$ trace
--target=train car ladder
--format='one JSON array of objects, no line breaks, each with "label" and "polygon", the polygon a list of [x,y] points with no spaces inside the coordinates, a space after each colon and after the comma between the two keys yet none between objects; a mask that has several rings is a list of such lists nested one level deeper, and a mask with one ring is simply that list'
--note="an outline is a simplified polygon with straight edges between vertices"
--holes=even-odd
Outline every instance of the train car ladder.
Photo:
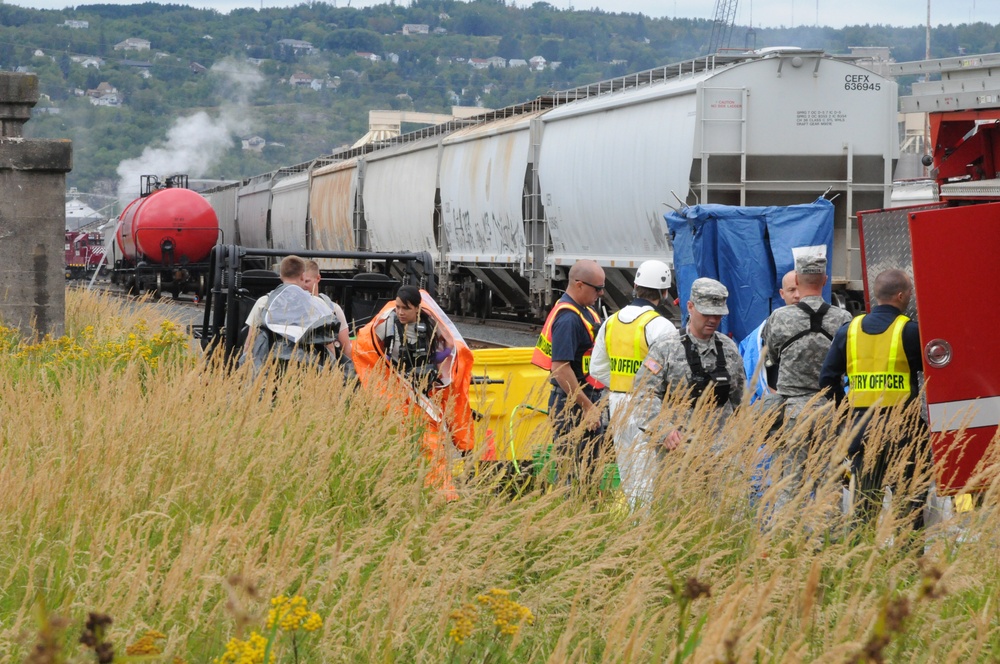
[{"label": "train car ladder", "polygon": [[[700,166],[700,204],[710,203],[709,192],[711,188],[739,189],[740,195],[740,206],[746,205],[747,158],[747,109],[749,94],[747,88],[732,88],[699,86],[697,93],[697,105],[700,110],[700,140],[699,144]],[[738,183],[709,183],[709,161],[711,156],[727,156],[740,157],[740,179]]]},{"label": "train car ladder", "polygon": [[533,308],[543,309],[551,304],[551,295],[545,269],[545,263],[549,242],[538,174],[538,167],[543,126],[540,118],[533,118],[529,130],[531,148],[530,177],[530,190],[526,195],[525,207],[527,214],[525,221],[526,241],[526,251],[524,273],[529,283],[529,295]]}]

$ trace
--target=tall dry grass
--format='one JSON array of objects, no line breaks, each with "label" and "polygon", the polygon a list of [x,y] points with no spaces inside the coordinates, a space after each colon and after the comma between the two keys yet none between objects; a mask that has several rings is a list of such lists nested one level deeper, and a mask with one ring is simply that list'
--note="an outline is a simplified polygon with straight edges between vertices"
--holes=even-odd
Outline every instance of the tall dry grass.
[{"label": "tall dry grass", "polygon": [[[270,387],[187,355],[150,370],[139,359],[121,366],[34,372],[9,357],[0,359],[0,661],[22,661],[37,638],[33,607],[43,600],[48,611],[79,625],[91,609],[113,616],[109,637],[122,647],[152,627],[167,635],[165,655],[203,663],[221,655],[230,636],[266,615],[270,595],[303,595],[324,618],[323,629],[308,638],[303,658],[312,662],[457,661],[577,662],[991,661],[1000,648],[994,488],[960,526],[954,521],[911,536],[902,515],[865,525],[839,515],[840,466],[851,432],[836,432],[839,414],[827,408],[792,432],[768,438],[768,418],[749,407],[732,418],[718,435],[694,422],[695,437],[664,460],[654,503],[632,515],[613,497],[561,486],[539,487],[512,498],[489,472],[475,475],[473,462],[457,480],[462,498],[450,503],[424,487],[416,424],[387,418],[384,400],[376,391],[347,389],[338,376],[294,371],[286,375],[272,400]],[[783,450],[809,426],[821,433],[807,473],[811,479],[778,512],[771,508],[783,487],[776,477],[756,501],[750,488],[762,452]],[[536,618],[512,636],[495,636],[488,624],[462,644],[449,637],[452,613],[492,588],[505,589]],[[68,329],[129,329],[140,317],[153,327],[165,313],[76,292],[68,294]],[[924,467],[912,486],[897,486],[897,494],[919,493],[929,480]],[[901,415],[879,430],[894,436],[904,422]]]}]

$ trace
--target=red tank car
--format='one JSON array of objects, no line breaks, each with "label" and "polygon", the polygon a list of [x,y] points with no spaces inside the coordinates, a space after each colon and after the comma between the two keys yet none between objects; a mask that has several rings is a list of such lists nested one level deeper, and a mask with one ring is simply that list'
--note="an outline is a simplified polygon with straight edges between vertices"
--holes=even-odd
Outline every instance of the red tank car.
[{"label": "red tank car", "polygon": [[134,292],[150,291],[157,297],[164,291],[170,291],[175,298],[190,290],[198,297],[203,296],[210,255],[219,237],[219,223],[215,212],[205,198],[187,188],[187,175],[169,176],[162,184],[157,176],[147,175],[141,178],[141,195],[127,206],[119,217],[116,238],[117,251],[112,278],[112,283],[121,283]]},{"label": "red tank car", "polygon": [[206,258],[217,241],[219,225],[215,212],[203,197],[189,189],[177,188],[166,188],[152,191],[149,195],[136,199],[129,204],[120,216],[117,240],[124,258],[131,261],[145,261],[150,264],[166,266],[185,265],[201,262]]}]

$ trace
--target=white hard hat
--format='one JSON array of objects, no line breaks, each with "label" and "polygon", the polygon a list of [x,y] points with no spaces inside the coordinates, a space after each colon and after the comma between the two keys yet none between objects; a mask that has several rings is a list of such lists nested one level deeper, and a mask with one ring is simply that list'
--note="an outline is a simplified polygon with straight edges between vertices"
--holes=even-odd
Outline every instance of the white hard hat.
[{"label": "white hard hat", "polygon": [[664,262],[657,260],[649,260],[642,263],[637,270],[634,281],[634,285],[658,290],[663,290],[669,288],[671,284],[670,269]]}]

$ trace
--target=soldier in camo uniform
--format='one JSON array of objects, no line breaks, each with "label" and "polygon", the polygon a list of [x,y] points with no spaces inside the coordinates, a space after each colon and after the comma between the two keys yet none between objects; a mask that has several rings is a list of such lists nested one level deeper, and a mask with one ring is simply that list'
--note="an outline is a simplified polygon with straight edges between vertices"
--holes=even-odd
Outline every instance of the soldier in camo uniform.
[{"label": "soldier in camo uniform", "polygon": [[723,315],[729,314],[726,300],[728,292],[724,285],[714,279],[700,278],[692,283],[690,299],[687,305],[689,320],[681,335],[660,337],[652,345],[634,380],[633,399],[638,405],[637,418],[642,432],[649,437],[652,444],[662,451],[674,450],[686,440],[691,410],[683,414],[675,421],[665,422],[659,417],[664,398],[668,391],[690,389],[695,399],[704,392],[712,393],[705,398],[715,399],[718,415],[716,423],[720,427],[742,401],[745,379],[738,347],[729,337],[716,331]]},{"label": "soldier in camo uniform", "polygon": [[[834,335],[841,326],[851,320],[851,314],[844,309],[833,307],[822,299],[822,291],[827,279],[826,246],[793,248],[795,259],[795,276],[800,298],[798,303],[781,307],[773,312],[765,323],[762,333],[762,340],[767,349],[766,362],[769,388],[776,390],[779,401],[783,401],[785,426],[789,430],[793,428],[805,405],[820,392],[819,375]],[[782,478],[794,477],[775,502],[779,509],[802,487],[802,473],[809,451],[809,439],[798,441],[790,449],[778,450]],[[776,400],[765,398],[765,402]]]}]

